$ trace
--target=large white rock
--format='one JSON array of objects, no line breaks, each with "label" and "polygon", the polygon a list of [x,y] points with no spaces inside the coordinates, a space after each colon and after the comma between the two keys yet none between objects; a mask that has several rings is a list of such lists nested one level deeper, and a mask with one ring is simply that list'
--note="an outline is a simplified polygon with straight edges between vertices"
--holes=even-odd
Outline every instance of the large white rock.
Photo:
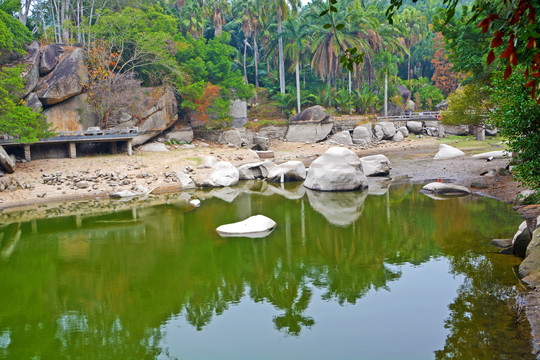
[{"label": "large white rock", "polygon": [[468,188],[464,186],[446,183],[433,182],[423,186],[423,190],[436,194],[447,195],[464,195],[471,194],[471,192]]},{"label": "large white rock", "polygon": [[368,187],[367,177],[363,174],[360,158],[354,152],[348,149],[340,147],[332,147],[321,156],[314,161],[309,168],[308,174],[303,186],[313,190],[326,191],[342,191],[363,189]]},{"label": "large white rock", "polygon": [[389,122],[378,122],[375,126],[380,126],[383,132],[383,139],[392,139],[396,133],[396,129],[393,123]]},{"label": "large white rock", "polygon": [[366,127],[364,126],[357,126],[353,131],[352,139],[354,144],[363,145],[367,145],[371,144],[372,138],[372,131]]},{"label": "large white rock", "polygon": [[466,155],[465,154],[464,152],[460,150],[449,145],[444,144],[440,144],[438,153],[434,156],[434,160],[439,160],[450,159],[462,156]]},{"label": "large white rock", "polygon": [[213,168],[217,163],[218,162],[216,158],[212,156],[207,156],[203,155],[202,157],[201,155],[202,165],[205,168]]},{"label": "large white rock", "polygon": [[7,153],[1,145],[0,148],[0,170],[5,169],[5,171],[9,173],[13,173],[15,169],[16,164],[12,159]]},{"label": "large white rock", "polygon": [[189,175],[183,172],[178,172],[177,171],[176,176],[181,185],[182,190],[189,189],[194,189],[196,186],[195,182],[192,179]]},{"label": "large white rock", "polygon": [[270,169],[268,175],[267,180],[271,182],[288,182],[301,181],[306,179],[306,175],[307,171],[304,165],[301,161],[289,161],[284,163]]},{"label": "large white rock", "polygon": [[367,156],[360,158],[360,160],[362,165],[362,169],[365,176],[385,176],[389,174],[391,169],[391,164],[387,157],[381,154]]},{"label": "large white rock", "polygon": [[482,159],[487,159],[492,157],[495,159],[500,159],[511,156],[511,153],[508,152],[504,150],[500,150],[498,151],[494,151],[477,154],[472,156],[473,158]]},{"label": "large white rock", "polygon": [[214,167],[214,169],[207,180],[202,185],[209,186],[214,186],[221,187],[232,186],[238,184],[239,180],[239,172],[237,168],[229,162],[223,161],[219,161]]},{"label": "large white rock", "polygon": [[[262,161],[264,162],[251,163],[242,165],[238,167],[240,180],[249,180],[262,179],[266,179],[270,173],[277,165],[271,161]],[[305,173],[305,167],[304,170]]]},{"label": "large white rock", "polygon": [[421,121],[408,121],[406,124],[407,129],[412,133],[415,134],[420,134],[422,131],[423,125]]},{"label": "large white rock", "polygon": [[254,215],[242,221],[234,223],[219,226],[216,230],[221,237],[246,237],[257,238],[267,236],[277,225],[275,221],[263,215]]},{"label": "large white rock", "polygon": [[352,146],[353,144],[352,138],[349,131],[345,130],[332,135],[330,138],[327,142],[328,144],[337,145],[348,145]]}]

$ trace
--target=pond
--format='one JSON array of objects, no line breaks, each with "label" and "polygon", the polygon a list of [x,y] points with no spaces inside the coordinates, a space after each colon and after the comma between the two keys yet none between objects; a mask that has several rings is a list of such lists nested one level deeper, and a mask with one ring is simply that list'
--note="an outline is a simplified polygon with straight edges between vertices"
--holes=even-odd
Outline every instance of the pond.
[{"label": "pond", "polygon": [[[489,240],[511,237],[521,220],[508,204],[475,196],[438,200],[422,194],[419,185],[404,184],[369,188],[370,192],[315,193],[295,184],[276,186],[254,181],[237,188],[176,194],[156,206],[144,206],[144,202],[125,203],[123,210],[107,213],[95,212],[96,205],[75,204],[70,206],[81,209],[77,215],[66,214],[11,222],[12,216],[0,215],[0,359],[416,359],[531,359],[530,328],[520,305],[521,286],[515,270],[520,261],[512,256],[499,255]],[[215,227],[257,214],[264,214],[277,222],[277,228],[266,238],[221,238],[215,231]],[[186,205],[186,195],[202,198],[202,207],[194,209]]]}]

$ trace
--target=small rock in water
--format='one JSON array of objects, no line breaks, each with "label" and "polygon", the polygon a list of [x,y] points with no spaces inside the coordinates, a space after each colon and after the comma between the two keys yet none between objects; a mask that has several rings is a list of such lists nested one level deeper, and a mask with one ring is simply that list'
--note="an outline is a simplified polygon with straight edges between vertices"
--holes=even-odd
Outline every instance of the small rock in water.
[{"label": "small rock in water", "polygon": [[189,202],[192,206],[197,207],[199,207],[201,205],[201,201],[198,199],[194,199]]}]

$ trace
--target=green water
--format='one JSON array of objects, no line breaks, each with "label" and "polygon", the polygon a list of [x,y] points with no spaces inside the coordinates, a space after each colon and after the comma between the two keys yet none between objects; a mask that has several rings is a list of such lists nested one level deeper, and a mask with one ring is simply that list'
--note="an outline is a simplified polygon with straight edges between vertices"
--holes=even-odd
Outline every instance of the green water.
[{"label": "green water", "polygon": [[[114,213],[96,214],[94,205],[76,204],[83,214],[44,218],[9,224],[14,215],[0,214],[0,317],[0,359],[416,359],[532,359],[528,323],[519,309],[519,292],[523,290],[515,274],[516,258],[500,255],[488,244],[492,238],[511,237],[521,220],[506,204],[477,196],[438,201],[420,193],[417,185],[392,186],[389,192],[370,196],[366,192],[314,193],[292,184],[285,189],[257,184],[247,192],[226,189],[194,196],[207,197],[200,208],[192,209],[181,200],[170,200],[160,205],[146,207],[139,203]],[[275,220],[279,226],[265,239],[221,238],[214,231],[217,226],[261,213]]]}]

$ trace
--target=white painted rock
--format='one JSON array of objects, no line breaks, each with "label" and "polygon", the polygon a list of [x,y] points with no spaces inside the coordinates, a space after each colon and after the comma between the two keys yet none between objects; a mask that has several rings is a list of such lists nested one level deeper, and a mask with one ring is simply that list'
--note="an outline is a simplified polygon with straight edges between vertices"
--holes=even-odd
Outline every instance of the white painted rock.
[{"label": "white painted rock", "polygon": [[464,195],[471,194],[471,192],[468,188],[464,186],[446,183],[433,182],[423,186],[423,190],[436,194],[447,195]]},{"label": "white painted rock", "polygon": [[439,160],[450,159],[462,156],[466,155],[465,154],[464,152],[460,150],[449,145],[444,144],[440,144],[439,147],[439,151],[434,157],[435,160]]},{"label": "white painted rock", "polygon": [[512,154],[504,150],[500,150],[498,151],[494,151],[477,154],[472,156],[473,158],[482,159],[487,159],[492,157],[494,159],[500,159],[508,157],[512,156],[510,155]]},{"label": "white painted rock", "polygon": [[352,137],[353,143],[359,145],[367,145],[371,144],[372,138],[372,131],[364,126],[359,126],[354,129]]},{"label": "white painted rock", "polygon": [[304,165],[301,161],[289,161],[270,169],[267,180],[271,182],[288,182],[301,181],[306,179],[306,175],[307,171]]},{"label": "white painted rock", "polygon": [[231,186],[238,184],[239,180],[239,171],[229,162],[223,161],[219,161],[214,167],[214,169],[207,180],[204,184],[208,186],[224,187]]},{"label": "white painted rock", "polygon": [[177,172],[176,174],[177,178],[180,183],[183,190],[188,189],[194,189],[196,186],[195,182],[194,182],[190,176],[185,173],[181,172]]},{"label": "white painted rock", "polygon": [[194,199],[190,201],[189,200],[189,204],[195,207],[200,207],[201,203],[202,202],[198,199]]},{"label": "white painted rock", "polygon": [[263,215],[254,215],[242,221],[234,223],[219,226],[216,230],[221,237],[230,237],[234,236],[239,237],[248,237],[257,238],[267,236],[277,225],[275,221]]},{"label": "white painted rock", "polygon": [[360,158],[362,165],[362,169],[365,176],[385,176],[389,174],[391,169],[391,164],[389,160],[385,156],[381,154],[376,154],[378,155],[367,156]]},{"label": "white painted rock", "polygon": [[152,152],[165,152],[169,151],[165,145],[165,144],[157,142],[152,142],[154,143],[150,143],[143,145],[140,149],[141,151]]},{"label": "white painted rock", "polygon": [[362,170],[361,162],[358,156],[352,151],[348,149],[340,147],[332,147],[326,151],[323,155],[313,161],[309,169],[304,185],[306,187],[313,190],[326,191],[342,191],[363,189],[368,187],[367,179]]},{"label": "white painted rock", "polygon": [[328,144],[337,145],[348,145],[352,146],[353,145],[353,141],[350,132],[346,130],[333,134],[327,142]]}]

